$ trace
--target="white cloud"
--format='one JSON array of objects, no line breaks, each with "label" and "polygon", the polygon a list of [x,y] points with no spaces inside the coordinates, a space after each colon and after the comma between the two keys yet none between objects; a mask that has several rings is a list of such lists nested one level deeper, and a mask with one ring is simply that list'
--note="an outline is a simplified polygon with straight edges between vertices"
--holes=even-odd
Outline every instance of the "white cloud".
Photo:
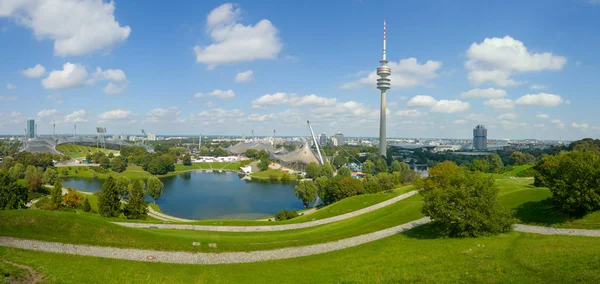
[{"label": "white cloud", "polygon": [[247,70],[249,71],[241,72],[236,74],[235,81],[239,83],[243,83],[252,81],[254,79],[252,70]]},{"label": "white cloud", "polygon": [[452,113],[461,112],[466,110],[470,108],[470,104],[467,102],[463,102],[459,100],[440,100],[436,102],[436,103],[431,109],[430,111],[436,113]]},{"label": "white cloud", "polygon": [[564,57],[555,55],[550,52],[538,53],[530,53],[522,42],[509,36],[501,38],[486,38],[482,43],[472,43],[466,53],[469,60],[465,62],[465,66],[469,71],[468,77],[472,85],[479,85],[490,82],[499,86],[513,86],[521,83],[510,78],[515,72],[527,72],[547,70],[561,70],[568,60]]},{"label": "white cloud", "polygon": [[259,122],[263,122],[269,120],[271,120],[275,118],[275,115],[273,114],[263,114],[261,115],[259,114],[254,113],[247,117],[247,120],[252,121]]},{"label": "white cloud", "polygon": [[115,5],[113,1],[108,2],[97,0],[67,1],[51,0],[49,1],[4,1],[0,6],[0,17],[7,17],[14,18],[18,24],[31,28],[37,39],[50,39],[54,41],[54,54],[60,56],[77,56],[99,51],[109,50],[113,46],[126,40],[132,31],[129,26],[122,27],[114,18]]},{"label": "white cloud", "polygon": [[236,123],[244,114],[243,110],[237,109],[231,109],[227,110],[220,108],[213,108],[215,109],[205,110],[200,112],[189,116],[188,120],[194,121],[198,121],[198,124],[206,126],[217,124],[229,124]]},{"label": "white cloud", "polygon": [[559,95],[543,93],[537,94],[528,94],[521,97],[514,102],[519,105],[525,105],[546,106],[556,106],[560,105],[563,101]]},{"label": "white cloud", "polygon": [[562,128],[560,129],[564,128],[564,122],[558,119],[556,119],[550,122],[552,123],[558,128]]},{"label": "white cloud", "polygon": [[128,86],[128,83],[123,84],[121,85],[117,85],[112,82],[109,82],[103,90],[104,93],[109,94],[119,94],[126,90]]},{"label": "white cloud", "polygon": [[18,117],[23,116],[23,113],[15,111],[13,111],[10,115],[10,117]]},{"label": "white cloud", "polygon": [[103,113],[98,116],[100,120],[122,120],[127,118],[131,115],[131,111],[124,109],[113,109],[115,110],[108,111]]},{"label": "white cloud", "polygon": [[8,83],[6,86],[7,89],[14,89],[17,87],[15,85]]},{"label": "white cloud", "polygon": [[39,117],[45,117],[52,116],[58,113],[59,112],[55,109],[44,109],[40,111],[39,111],[37,115]]},{"label": "white cloud", "polygon": [[457,124],[465,124],[469,121],[462,119],[458,120],[455,120],[454,123]]},{"label": "white cloud", "polygon": [[499,89],[490,88],[486,89],[473,89],[466,92],[461,93],[460,96],[462,98],[481,98],[496,99],[505,97],[507,94],[505,90]]},{"label": "white cloud", "polygon": [[491,119],[493,118],[489,116],[484,114],[470,114],[465,117],[465,118],[469,120],[476,121],[485,121],[485,122],[493,120]]},{"label": "white cloud", "polygon": [[497,118],[501,120],[513,120],[517,118],[519,116],[513,113],[504,113],[506,114],[499,115]]},{"label": "white cloud", "polygon": [[396,113],[397,116],[404,117],[418,117],[423,115],[426,113],[421,113],[421,112],[415,109],[407,109],[405,110],[398,110]]},{"label": "white cloud", "polygon": [[296,106],[314,105],[323,106],[329,106],[334,104],[338,101],[334,98],[327,98],[318,96],[314,94],[302,96],[297,95],[292,93],[290,94],[282,92],[279,92],[274,94],[266,94],[252,101],[252,107],[256,109],[263,109],[269,106],[287,105]]},{"label": "white cloud", "polygon": [[548,119],[549,117],[549,115],[547,114],[540,113],[536,115],[537,118],[544,119]]},{"label": "white cloud", "polygon": [[85,116],[86,116],[86,111],[82,109],[73,112],[69,114],[64,117],[64,122],[67,123],[71,123],[86,122],[87,120]]},{"label": "white cloud", "polygon": [[261,59],[275,59],[282,49],[283,45],[278,36],[278,31],[269,20],[265,19],[261,20],[253,26],[251,25],[245,26],[239,22],[241,18],[241,9],[236,5],[230,3],[226,3],[216,8],[208,14],[206,28],[208,33],[213,43],[204,47],[198,45],[194,47],[197,62],[205,64],[211,69],[219,65]]},{"label": "white cloud", "polygon": [[52,95],[48,95],[47,98],[50,99],[54,100],[56,104],[62,104],[63,102],[63,101],[60,94],[56,94]]},{"label": "white cloud", "polygon": [[214,97],[225,100],[234,99],[235,95],[234,91],[230,90],[225,91],[223,90],[215,90],[211,92],[203,94],[204,93],[198,93],[194,94],[194,98],[213,97]]},{"label": "white cloud", "polygon": [[533,90],[542,89],[548,88],[544,85],[538,84],[532,84],[530,87],[530,89],[535,89]]},{"label": "white cloud", "polygon": [[96,72],[92,74],[91,82],[94,82],[98,80],[109,81],[103,90],[105,94],[119,94],[126,90],[129,84],[129,82],[124,71],[120,69],[109,69],[103,70],[99,67],[97,67]]},{"label": "white cloud", "polygon": [[147,115],[147,116],[152,117],[159,117],[172,116],[179,115],[181,112],[178,108],[173,106],[174,107],[164,108],[156,108],[150,111]]},{"label": "white cloud", "polygon": [[489,106],[495,109],[510,109],[514,108],[514,103],[512,100],[508,99],[491,99],[484,102],[485,107],[486,106]]},{"label": "white cloud", "polygon": [[[430,60],[420,65],[416,58],[407,58],[396,62],[390,61],[388,64],[392,71],[392,75],[389,77],[393,88],[406,88],[425,84],[434,79],[440,74],[437,73],[443,64],[439,61],[434,61]],[[372,71],[365,77],[361,78],[356,81],[342,84],[339,88],[348,89],[357,88],[361,86],[368,86],[375,87],[377,82],[378,77],[376,71]]]},{"label": "white cloud", "polygon": [[417,95],[409,100],[406,104],[406,106],[411,107],[415,107],[432,106],[436,104],[437,100],[430,96],[424,95]]},{"label": "white cloud", "polygon": [[575,123],[572,123],[571,126],[578,129],[583,130],[587,129],[589,128],[589,124],[587,123],[583,123],[579,124]]},{"label": "white cloud", "polygon": [[29,78],[38,78],[42,77],[45,73],[45,67],[39,64],[36,64],[35,66],[22,71],[21,70],[21,74]]},{"label": "white cloud", "polygon": [[63,65],[63,70],[55,70],[50,73],[47,78],[43,79],[42,82],[43,87],[47,89],[59,89],[57,90],[68,89],[78,87],[84,85],[88,74],[86,68],[79,64],[73,64],[68,62]]}]

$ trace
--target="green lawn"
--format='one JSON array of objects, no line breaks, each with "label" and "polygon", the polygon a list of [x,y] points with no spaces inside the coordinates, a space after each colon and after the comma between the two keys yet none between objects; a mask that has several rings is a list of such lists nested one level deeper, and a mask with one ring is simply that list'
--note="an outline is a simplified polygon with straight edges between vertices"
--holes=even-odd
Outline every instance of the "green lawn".
[{"label": "green lawn", "polygon": [[269,169],[267,170],[253,173],[250,175],[253,179],[262,180],[269,180],[272,175],[276,177],[277,179],[278,180],[282,178],[285,173],[285,172],[279,170]]},{"label": "green lawn", "polygon": [[[60,152],[72,158],[83,158],[87,156],[87,154],[93,154],[100,151],[104,151],[103,149],[95,147],[78,145],[68,144],[57,145],[56,149]],[[107,149],[105,154],[112,153],[116,155],[120,154],[118,150],[109,150]]]},{"label": "green lawn", "polygon": [[420,227],[404,233],[352,248],[318,255],[284,260],[242,264],[212,265],[186,265],[140,262],[40,252],[0,247],[0,257],[29,266],[46,275],[45,280],[50,283],[263,283],[402,283],[406,282],[443,283],[600,283],[600,249],[597,238],[562,236],[548,236],[518,233],[512,233],[491,237],[458,239],[440,238],[430,235],[426,227]]}]

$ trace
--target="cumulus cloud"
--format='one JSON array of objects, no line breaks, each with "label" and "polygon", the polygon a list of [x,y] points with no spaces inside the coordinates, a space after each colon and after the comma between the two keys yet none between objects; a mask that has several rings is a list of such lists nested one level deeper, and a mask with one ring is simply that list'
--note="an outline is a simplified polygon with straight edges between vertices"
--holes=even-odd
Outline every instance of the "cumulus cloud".
[{"label": "cumulus cloud", "polygon": [[462,119],[458,120],[455,120],[454,123],[457,124],[465,124],[469,121]]},{"label": "cumulus cloud", "polygon": [[103,113],[98,116],[98,118],[104,121],[113,120],[122,120],[127,118],[131,115],[131,111],[124,109],[113,109],[115,110],[108,111]]},{"label": "cumulus cloud", "polygon": [[411,107],[417,107],[432,106],[436,104],[437,100],[430,96],[424,95],[417,95],[409,100],[406,104],[406,106]]},{"label": "cumulus cloud", "polygon": [[38,78],[42,77],[45,73],[45,67],[39,64],[37,64],[33,67],[29,68],[22,71],[21,72],[22,75],[27,77],[30,78]]},{"label": "cumulus cloud", "polygon": [[10,83],[9,82],[6,86],[7,89],[15,89],[16,87],[16,86]]},{"label": "cumulus cloud", "polygon": [[555,55],[550,52],[536,53],[532,53],[525,47],[524,43],[509,36],[501,38],[486,38],[482,43],[472,43],[466,53],[468,60],[464,63],[469,72],[468,77],[472,85],[480,85],[486,83],[491,83],[501,86],[513,86],[521,83],[510,78],[514,73],[523,72],[529,72],[547,70],[561,70],[568,60],[564,57]]},{"label": "cumulus cloud", "polygon": [[559,95],[543,93],[537,94],[528,94],[521,97],[514,102],[519,105],[545,106],[557,106],[564,102]]},{"label": "cumulus cloud", "polygon": [[234,99],[235,95],[234,91],[230,90],[225,91],[223,90],[215,90],[209,93],[198,93],[194,94],[194,98],[214,97],[225,100]]},{"label": "cumulus cloud", "polygon": [[436,113],[452,113],[461,112],[466,110],[470,108],[470,104],[467,102],[463,102],[459,100],[440,100],[436,102],[436,103],[431,109],[430,111]]},{"label": "cumulus cloud", "polygon": [[51,95],[48,95],[47,98],[50,99],[54,100],[56,104],[62,104],[63,102],[63,101],[60,94],[55,94]]},{"label": "cumulus cloud", "polygon": [[[442,65],[442,62],[429,60],[422,64],[419,63],[416,58],[407,58],[396,62],[390,61],[388,64],[392,71],[392,75],[389,77],[393,88],[406,88],[425,84],[439,76],[438,72]],[[370,71],[366,77],[362,77],[355,81],[342,84],[339,88],[346,89],[351,89],[363,86],[376,86],[378,77],[375,71]],[[356,73],[361,75],[366,72],[362,72]]]},{"label": "cumulus cloud", "polygon": [[533,90],[542,89],[548,88],[544,85],[538,84],[532,84],[530,87],[530,89],[535,89]]},{"label": "cumulus cloud", "polygon": [[589,124],[587,123],[583,123],[579,124],[575,123],[572,123],[571,126],[578,129],[583,130],[587,129],[589,128]]},{"label": "cumulus cloud", "polygon": [[75,64],[68,62],[63,65],[63,70],[53,70],[46,78],[42,80],[42,84],[44,88],[49,89],[54,89],[58,90],[76,88],[84,85],[88,75],[87,71],[85,67],[79,64]]},{"label": "cumulus cloud", "polygon": [[248,71],[237,73],[235,78],[235,82],[242,83],[249,82],[253,80],[254,79],[252,70],[248,70]]},{"label": "cumulus cloud", "polygon": [[275,59],[282,49],[283,45],[278,36],[278,31],[274,25],[267,19],[263,19],[254,25],[245,26],[239,22],[241,18],[241,9],[236,4],[226,3],[216,8],[210,12],[207,18],[206,29],[213,43],[207,46],[195,46],[194,49],[196,57],[196,62],[206,64],[210,70],[218,65],[263,59]]},{"label": "cumulus cloud", "polygon": [[309,95],[301,96],[291,93],[278,92],[274,94],[266,94],[252,101],[252,107],[256,109],[263,109],[269,106],[289,105],[292,106],[304,106],[309,105],[328,106],[333,105],[338,101],[334,98],[321,97],[314,94]]},{"label": "cumulus cloud", "polygon": [[103,90],[105,94],[119,94],[126,90],[129,84],[129,82],[124,71],[120,69],[109,69],[103,70],[99,67],[97,67],[95,72],[92,76],[91,82],[94,82],[98,80],[109,81]]},{"label": "cumulus cloud", "polygon": [[397,116],[404,117],[418,117],[423,115],[426,113],[421,113],[421,112],[415,109],[407,109],[405,110],[398,110],[396,113]]},{"label": "cumulus cloud", "polygon": [[72,123],[85,122],[87,121],[86,116],[86,111],[83,109],[79,110],[77,110],[69,114],[64,117],[64,122],[67,123]]},{"label": "cumulus cloud", "polygon": [[495,109],[510,109],[514,108],[514,103],[512,100],[508,99],[491,99],[484,102],[484,105],[487,106],[491,107]]},{"label": "cumulus cloud", "polygon": [[4,1],[0,5],[0,17],[9,17],[15,19],[17,23],[31,29],[38,40],[49,39],[54,40],[54,54],[60,56],[78,56],[98,51],[110,50],[112,46],[125,41],[131,33],[131,28],[127,26],[122,26],[114,19],[115,3],[96,0],[66,1],[53,0],[49,1]]},{"label": "cumulus cloud", "polygon": [[44,109],[40,111],[39,111],[37,115],[39,117],[46,117],[55,115],[59,112],[55,109]]},{"label": "cumulus cloud", "polygon": [[205,126],[217,124],[228,124],[235,123],[243,117],[244,113],[241,109],[231,109],[213,108],[215,109],[204,110],[198,113],[190,115],[187,119],[193,121],[198,121],[198,124]]},{"label": "cumulus cloud", "polygon": [[547,114],[540,113],[536,115],[536,117],[541,119],[545,119],[549,118],[549,115]]},{"label": "cumulus cloud", "polygon": [[564,126],[564,122],[558,119],[556,119],[550,122],[553,123],[556,127],[561,129],[564,128],[565,124]]},{"label": "cumulus cloud", "polygon": [[156,108],[150,111],[147,115],[147,116],[152,117],[159,117],[172,116],[179,115],[181,112],[178,108],[173,106],[174,107],[164,108]]},{"label": "cumulus cloud", "polygon": [[486,89],[473,89],[466,92],[461,93],[460,96],[462,98],[481,98],[496,99],[505,97],[507,94],[505,90],[499,89],[490,88]]},{"label": "cumulus cloud", "polygon": [[513,113],[504,113],[506,114],[499,115],[497,118],[501,120],[513,120],[517,118],[519,116]]}]

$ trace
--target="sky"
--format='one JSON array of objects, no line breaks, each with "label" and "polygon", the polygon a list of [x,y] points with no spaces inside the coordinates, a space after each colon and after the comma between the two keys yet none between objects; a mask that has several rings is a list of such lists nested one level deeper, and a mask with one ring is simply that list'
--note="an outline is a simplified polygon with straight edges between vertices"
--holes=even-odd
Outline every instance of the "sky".
[{"label": "sky", "polygon": [[28,117],[36,120],[39,134],[52,134],[52,125],[56,123],[56,133],[71,134],[76,123],[78,133],[94,133],[97,126],[106,127],[109,133],[141,134],[141,129],[160,135],[194,134],[213,135],[257,135],[306,136],[310,134],[306,122],[310,120],[316,134],[341,132],[348,136],[373,137],[379,134],[380,91],[376,89],[376,68],[380,66],[384,18],[387,22],[387,58],[392,71],[391,88],[387,93],[387,137],[444,138],[470,138],[476,124],[486,125],[489,139],[528,139],[573,140],[585,137],[600,138],[600,122],[597,117],[600,100],[600,0],[530,1],[242,1],[236,2],[202,1],[0,0],[0,134],[22,134]]}]

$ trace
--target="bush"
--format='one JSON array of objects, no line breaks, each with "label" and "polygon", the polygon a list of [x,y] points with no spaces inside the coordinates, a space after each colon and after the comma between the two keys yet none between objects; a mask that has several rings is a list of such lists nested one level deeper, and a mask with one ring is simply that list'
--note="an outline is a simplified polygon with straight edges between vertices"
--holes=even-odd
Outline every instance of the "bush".
[{"label": "bush", "polygon": [[63,201],[67,207],[72,208],[76,208],[81,205],[84,199],[84,197],[79,194],[74,190],[69,188],[68,193],[64,196],[63,197]]},{"label": "bush", "polygon": [[337,171],[337,175],[340,176],[347,177],[351,177],[352,173],[352,171],[347,167],[342,167]]},{"label": "bush", "polygon": [[288,174],[290,173],[286,173],[281,177],[281,181],[285,183],[289,183],[295,181],[296,179],[296,177],[292,175]]},{"label": "bush", "polygon": [[276,220],[279,221],[287,220],[292,219],[299,216],[299,214],[294,210],[290,211],[284,210],[280,210],[275,217]]},{"label": "bush", "polygon": [[187,166],[191,166],[192,164],[191,158],[189,154],[187,153],[183,156],[182,161],[183,165]]},{"label": "bush", "polygon": [[257,166],[261,172],[262,171],[268,170],[270,162],[268,159],[261,159],[257,164]]},{"label": "bush", "polygon": [[274,182],[278,181],[279,179],[279,177],[278,176],[274,174],[270,174],[268,178],[269,178],[269,181]]},{"label": "bush", "polygon": [[445,161],[430,169],[428,178],[418,183],[419,193],[423,196],[425,204],[422,209],[423,214],[432,218],[433,222],[442,229],[442,233],[454,237],[474,237],[490,235],[510,231],[515,221],[510,212],[504,208],[498,203],[497,196],[499,190],[495,183],[493,178],[479,173],[471,173],[449,161]]},{"label": "bush", "polygon": [[82,208],[84,212],[90,212],[91,210],[91,206],[89,201],[86,197],[83,203],[83,207]]}]

